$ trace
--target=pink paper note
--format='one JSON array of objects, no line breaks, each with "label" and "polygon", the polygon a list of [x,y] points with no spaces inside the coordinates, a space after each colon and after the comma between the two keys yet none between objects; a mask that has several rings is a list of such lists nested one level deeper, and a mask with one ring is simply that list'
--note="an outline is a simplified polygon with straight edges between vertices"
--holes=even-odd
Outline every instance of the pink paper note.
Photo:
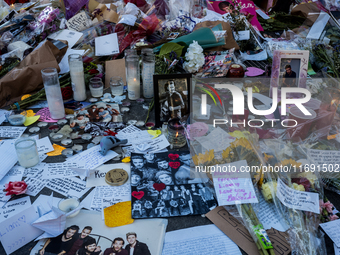
[{"label": "pink paper note", "polygon": [[39,121],[50,122],[56,122],[59,120],[52,119],[50,113],[49,108],[47,107],[45,108],[43,108],[39,110],[36,114],[36,115],[40,115]]},{"label": "pink paper note", "polygon": [[265,71],[261,69],[254,67],[248,67],[247,70],[247,72],[245,72],[246,75],[250,77],[258,76],[262,75]]}]

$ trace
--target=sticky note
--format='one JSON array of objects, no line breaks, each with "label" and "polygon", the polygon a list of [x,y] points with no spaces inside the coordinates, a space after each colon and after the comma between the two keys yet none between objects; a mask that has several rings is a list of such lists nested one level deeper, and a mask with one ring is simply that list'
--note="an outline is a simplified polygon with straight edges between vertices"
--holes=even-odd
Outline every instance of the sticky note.
[{"label": "sticky note", "polygon": [[125,202],[121,202],[114,205],[108,207],[104,209],[104,217],[105,225],[109,227],[116,227],[130,224],[134,222],[134,219],[132,219],[131,206],[131,201],[127,201]]},{"label": "sticky note", "polygon": [[46,153],[48,156],[57,156],[62,154],[62,151],[66,149],[66,148],[63,147],[59,145],[55,144],[53,144],[54,151],[53,151]]}]

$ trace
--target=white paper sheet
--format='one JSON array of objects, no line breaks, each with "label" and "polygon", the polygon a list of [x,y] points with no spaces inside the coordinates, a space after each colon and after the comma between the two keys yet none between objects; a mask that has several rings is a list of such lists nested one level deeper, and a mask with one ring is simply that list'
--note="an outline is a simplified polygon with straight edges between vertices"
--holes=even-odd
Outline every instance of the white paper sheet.
[{"label": "white paper sheet", "polygon": [[126,15],[122,15],[121,18],[118,23],[120,23],[125,24],[130,26],[134,26],[137,19],[137,17],[133,15],[128,14]]},{"label": "white paper sheet", "polygon": [[214,182],[214,186],[219,206],[228,205],[233,205],[237,203],[259,203],[256,195],[249,172],[243,172],[247,164],[247,160],[243,160],[232,163],[220,165],[222,168],[227,167],[224,169],[230,169],[236,172],[229,172],[221,171],[213,173]]},{"label": "white paper sheet", "polygon": [[324,223],[320,223],[320,225],[322,228],[326,233],[332,240],[337,247],[340,247],[340,231],[339,233],[340,225],[340,219]]},{"label": "white paper sheet", "polygon": [[245,30],[243,31],[238,31],[238,35],[235,31],[234,33],[235,41],[239,41],[248,40],[250,39],[250,32],[249,30]]},{"label": "white paper sheet", "polygon": [[5,116],[9,111],[1,109],[0,110],[0,125],[6,120],[6,116]]},{"label": "white paper sheet", "polygon": [[78,54],[83,55],[85,51],[86,50],[75,50],[68,48],[67,52],[66,53],[59,64],[60,70],[59,74],[63,74],[69,72],[69,67],[68,56],[72,54]]},{"label": "white paper sheet", "polygon": [[45,163],[41,163],[33,167],[29,168],[25,168],[23,176],[24,175],[26,177],[31,178],[35,178],[37,179],[42,177],[42,174],[44,170]]},{"label": "white paper sheet", "polygon": [[316,20],[310,30],[306,38],[307,39],[319,39],[327,23],[330,18],[329,14],[323,11],[321,11],[318,18]]},{"label": "white paper sheet", "polygon": [[65,29],[66,30],[62,30],[59,34],[53,34],[48,37],[56,40],[66,40],[68,43],[68,48],[71,49],[78,41],[82,36],[83,35],[81,32],[73,31]]},{"label": "white paper sheet", "polygon": [[260,194],[259,197],[259,211],[257,214],[258,219],[259,219],[263,226],[266,230],[273,228],[274,228],[282,232],[284,232],[289,229],[289,227],[279,215],[273,202],[270,203],[265,201],[265,200],[262,194]]},{"label": "white paper sheet", "polygon": [[199,137],[195,137],[195,140],[199,142],[206,150],[213,150],[216,152],[225,150],[225,149],[231,145],[229,144],[235,140],[235,138],[231,136],[225,131],[219,127],[217,128],[216,128],[210,133],[206,136]]},{"label": "white paper sheet", "polygon": [[36,141],[37,145],[38,153],[39,155],[47,153],[53,151],[54,149],[50,140],[49,137],[45,137],[41,139],[39,139]]},{"label": "white paper sheet", "polygon": [[45,186],[46,184],[46,180],[33,178],[26,178],[25,181],[27,185],[28,185],[27,190],[25,194],[32,196],[36,196]]},{"label": "white paper sheet", "polygon": [[[333,169],[338,171],[339,173],[340,157],[340,151],[328,150],[322,150],[308,149],[307,154],[308,152],[308,156],[312,159],[314,164],[319,165],[321,171],[325,170],[326,171],[330,170],[330,169],[329,165],[333,165]],[[322,166],[324,163],[326,167],[324,170],[322,167]],[[338,167],[335,166],[338,165]]]},{"label": "white paper sheet", "polygon": [[26,127],[22,127],[8,126],[0,126],[0,138],[11,138],[15,139],[20,137],[23,134],[26,129]]},{"label": "white paper sheet", "polygon": [[27,209],[31,206],[31,202],[29,197],[26,196],[6,203],[6,205],[2,208],[0,208],[0,223],[8,218],[9,218],[17,214],[18,213],[23,211]]},{"label": "white paper sheet", "polygon": [[68,162],[74,162],[78,164],[79,168],[90,169],[94,169],[108,161],[118,155],[117,153],[111,150],[109,150],[105,156],[101,155],[99,151],[100,151],[100,145],[97,145],[78,154],[72,157],[67,159]]},{"label": "white paper sheet", "polygon": [[62,198],[53,197],[53,192],[51,196],[43,195],[39,195],[39,197],[34,201],[33,205],[38,212],[39,212],[39,216],[41,216],[47,213],[51,210],[51,206],[58,207],[58,204],[61,199]]},{"label": "white paper sheet", "polygon": [[0,181],[17,162],[18,160],[17,155],[15,149],[15,140],[2,140],[4,141],[0,141],[0,152],[1,158],[0,179]]},{"label": "white paper sheet", "polygon": [[78,174],[74,171],[70,169],[73,168],[78,168],[78,164],[74,162],[70,162],[66,161],[67,162],[59,163],[55,163],[45,164],[44,166],[44,170],[42,173],[42,178],[45,179],[51,179],[58,178],[71,177],[78,176]]},{"label": "white paper sheet", "polygon": [[[119,168],[124,169],[128,174],[130,178],[130,163],[118,163],[116,164],[106,164],[99,167],[92,171],[90,171],[90,173],[86,181],[86,185],[87,187],[104,186],[108,186],[108,185],[105,180],[105,176],[108,171]],[[130,183],[130,179],[126,182],[129,183]]]},{"label": "white paper sheet", "polygon": [[250,55],[249,56],[246,52],[242,53],[241,51],[241,57],[246,60],[253,60],[257,61],[266,60],[268,57],[266,50],[264,50],[256,54]]},{"label": "white paper sheet", "polygon": [[314,213],[318,214],[320,213],[319,208],[319,195],[318,193],[306,192],[298,191],[289,187],[279,178],[278,177],[277,188],[277,192],[276,194],[280,201],[286,206],[290,208],[306,211],[314,212]]},{"label": "white paper sheet", "polygon": [[98,56],[106,56],[113,55],[119,53],[119,49],[118,38],[116,33],[111,34],[98,37],[95,38],[95,55]]},{"label": "white paper sheet", "polygon": [[4,186],[5,184],[10,182],[10,181],[14,182],[15,181],[21,181],[24,173],[25,168],[22,167],[18,165],[16,165],[11,169],[10,169],[6,175],[1,179],[0,183],[0,187]]},{"label": "white paper sheet", "polygon": [[73,192],[71,193],[79,198],[89,190],[86,187],[86,182],[83,181],[78,178],[63,178],[61,179],[51,179],[46,185],[46,187],[63,195],[66,196],[68,195],[71,190]]},{"label": "white paper sheet", "polygon": [[[137,153],[153,153],[158,152],[161,150],[163,150],[170,145],[170,144],[164,135],[160,135],[159,137],[152,139],[149,140],[139,144],[133,144],[134,150]],[[142,148],[146,148],[147,149],[142,149]]]},{"label": "white paper sheet", "polygon": [[151,135],[145,130],[142,131],[137,128],[130,128],[135,126],[131,125],[124,129],[118,132],[119,133],[115,136],[121,140],[126,139],[129,141],[124,145],[136,144],[151,140],[153,136]]},{"label": "white paper sheet", "polygon": [[219,254],[236,255],[240,255],[242,254],[240,250],[236,244],[215,225],[208,225],[195,227],[168,232],[166,233],[165,238],[162,255],[176,255],[180,254],[191,255],[207,255],[213,254],[217,255]]},{"label": "white paper sheet", "polygon": [[257,9],[256,11],[258,15],[259,15],[264,19],[270,19],[270,17],[260,9]]},{"label": "white paper sheet", "polygon": [[13,253],[15,251],[36,238],[36,237],[40,235],[44,232],[32,226],[31,227],[31,223],[36,220],[39,216],[34,207],[32,206],[26,210],[15,215],[7,219],[0,224],[0,240],[7,254]]}]

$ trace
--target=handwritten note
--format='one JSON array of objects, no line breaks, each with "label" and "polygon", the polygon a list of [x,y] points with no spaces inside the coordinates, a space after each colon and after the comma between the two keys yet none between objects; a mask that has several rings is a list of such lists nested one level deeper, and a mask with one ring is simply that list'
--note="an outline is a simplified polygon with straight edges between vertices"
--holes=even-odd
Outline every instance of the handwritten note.
[{"label": "handwritten note", "polygon": [[127,144],[137,144],[152,140],[152,135],[149,134],[146,130],[142,131],[136,127],[132,125],[129,126],[118,132],[119,133],[115,136],[120,139],[122,139],[120,140],[126,139],[128,140]]},{"label": "handwritten note", "polygon": [[86,185],[87,187],[104,186],[108,186],[108,185],[105,180],[105,176],[107,172],[113,169],[119,168],[124,169],[130,176],[130,163],[119,163],[117,164],[106,164],[101,166],[90,172],[90,174],[87,179]]},{"label": "handwritten note", "polygon": [[36,196],[45,186],[46,185],[46,181],[42,179],[30,178],[26,178],[25,181],[27,185],[28,185],[27,190],[25,194],[32,196]]},{"label": "handwritten note", "polygon": [[327,164],[327,171],[328,169],[328,165],[333,165],[335,170],[335,166],[338,165],[338,171],[340,171],[340,159],[339,161],[340,155],[340,151],[328,150],[321,150],[309,149],[308,152],[308,156],[313,160],[315,164],[317,164],[321,166],[324,164]]},{"label": "handwritten note", "polygon": [[24,176],[30,178],[41,178],[42,176],[42,174],[44,170],[43,168],[45,164],[43,163],[30,168],[26,168],[24,171]]},{"label": "handwritten note", "polygon": [[332,221],[328,222],[319,224],[326,233],[332,240],[336,246],[340,247],[340,234],[339,230],[340,226],[340,219]]},{"label": "handwritten note", "polygon": [[109,160],[119,155],[115,152],[111,150],[110,149],[104,157],[99,151],[100,151],[100,145],[97,145],[78,154],[72,157],[67,160],[69,162],[74,162],[78,164],[80,169],[81,168],[90,169],[94,169],[99,166],[103,164]]},{"label": "handwritten note", "polygon": [[200,226],[168,232],[166,233],[165,238],[162,255],[177,255],[179,251],[183,254],[219,254],[238,255],[242,254],[240,250],[236,244],[226,235],[219,229],[215,225],[211,224],[212,225]]},{"label": "handwritten note", "polygon": [[319,195],[318,193],[306,192],[298,191],[289,187],[279,178],[278,181],[277,188],[277,192],[276,194],[280,201],[286,206],[293,209],[297,209],[300,210],[313,212],[318,214],[320,213],[319,208]]},{"label": "handwritten note", "polygon": [[51,142],[50,141],[49,137],[45,137],[36,141],[37,145],[37,147],[39,155],[42,154],[43,154],[53,151],[54,149]]},{"label": "handwritten note", "polygon": [[0,222],[1,222],[14,215],[25,210],[31,206],[31,202],[29,197],[25,196],[27,197],[20,198],[9,202],[2,208],[0,208]]},{"label": "handwritten note", "polygon": [[0,138],[11,138],[15,139],[20,137],[24,132],[26,129],[26,127],[22,127],[6,126],[0,126]]},{"label": "handwritten note", "polygon": [[265,229],[269,229],[274,228],[282,232],[285,232],[289,227],[279,215],[277,211],[274,203],[270,203],[266,201],[265,200],[262,194],[260,194],[259,197],[259,209],[257,213],[257,216],[260,221]]},{"label": "handwritten note", "polygon": [[18,160],[15,148],[15,140],[2,140],[4,141],[0,141],[0,149],[1,161],[0,176],[0,180],[4,177],[11,168],[16,164]]},{"label": "handwritten note", "polygon": [[71,190],[75,196],[80,197],[87,191],[85,182],[77,178],[67,178],[59,179],[61,178],[57,179],[51,179],[46,185],[48,188],[61,194],[65,196],[67,196]]},{"label": "handwritten note", "polygon": [[22,167],[18,165],[17,165],[8,171],[9,172],[5,175],[6,176],[2,178],[0,182],[0,186],[2,186],[9,182],[10,181],[14,182],[15,181],[21,181],[24,173],[25,168]]},{"label": "handwritten note", "polygon": [[91,19],[89,19],[84,11],[77,14],[71,18],[66,22],[66,25],[69,30],[72,30],[80,32],[86,29],[87,28],[91,27],[92,24]]},{"label": "handwritten note", "polygon": [[7,219],[0,224],[0,240],[7,254],[13,253],[15,251],[36,238],[44,232],[30,225],[32,222],[39,218],[38,214],[33,206],[31,206],[26,210],[17,214],[12,217]]},{"label": "handwritten note", "polygon": [[213,173],[214,182],[214,186],[216,193],[217,198],[219,206],[226,205],[233,205],[236,203],[258,203],[258,200],[256,196],[249,172],[242,172],[242,169],[247,166],[246,160],[242,160],[237,162],[221,165],[221,167],[225,167],[230,169],[236,172],[225,172],[221,171]]},{"label": "handwritten note", "polygon": [[61,178],[66,177],[71,177],[78,176],[78,174],[70,168],[78,168],[78,164],[74,162],[65,162],[63,163],[55,163],[45,164],[44,166],[44,170],[42,174],[42,178],[45,179]]},{"label": "handwritten note", "polygon": [[119,53],[119,49],[118,38],[116,33],[113,33],[111,34],[98,37],[95,38],[95,55],[98,56],[106,56],[113,55]]},{"label": "handwritten note", "polygon": [[150,139],[141,143],[137,144],[133,144],[134,150],[137,153],[147,153],[145,152],[152,153],[157,152],[164,149],[170,145],[170,144],[164,135],[162,135],[154,139]]},{"label": "handwritten note", "polygon": [[9,111],[1,109],[0,110],[0,126],[6,119],[6,114],[10,112]]}]

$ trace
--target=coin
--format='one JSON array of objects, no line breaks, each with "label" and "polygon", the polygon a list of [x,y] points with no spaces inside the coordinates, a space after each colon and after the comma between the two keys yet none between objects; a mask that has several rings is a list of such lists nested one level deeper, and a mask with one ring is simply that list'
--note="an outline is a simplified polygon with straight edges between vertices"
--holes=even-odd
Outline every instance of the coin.
[{"label": "coin", "polygon": [[113,169],[109,171],[108,171],[105,176],[105,181],[110,185],[114,186],[118,186],[122,185],[127,182],[128,178],[128,173],[123,169]]}]

